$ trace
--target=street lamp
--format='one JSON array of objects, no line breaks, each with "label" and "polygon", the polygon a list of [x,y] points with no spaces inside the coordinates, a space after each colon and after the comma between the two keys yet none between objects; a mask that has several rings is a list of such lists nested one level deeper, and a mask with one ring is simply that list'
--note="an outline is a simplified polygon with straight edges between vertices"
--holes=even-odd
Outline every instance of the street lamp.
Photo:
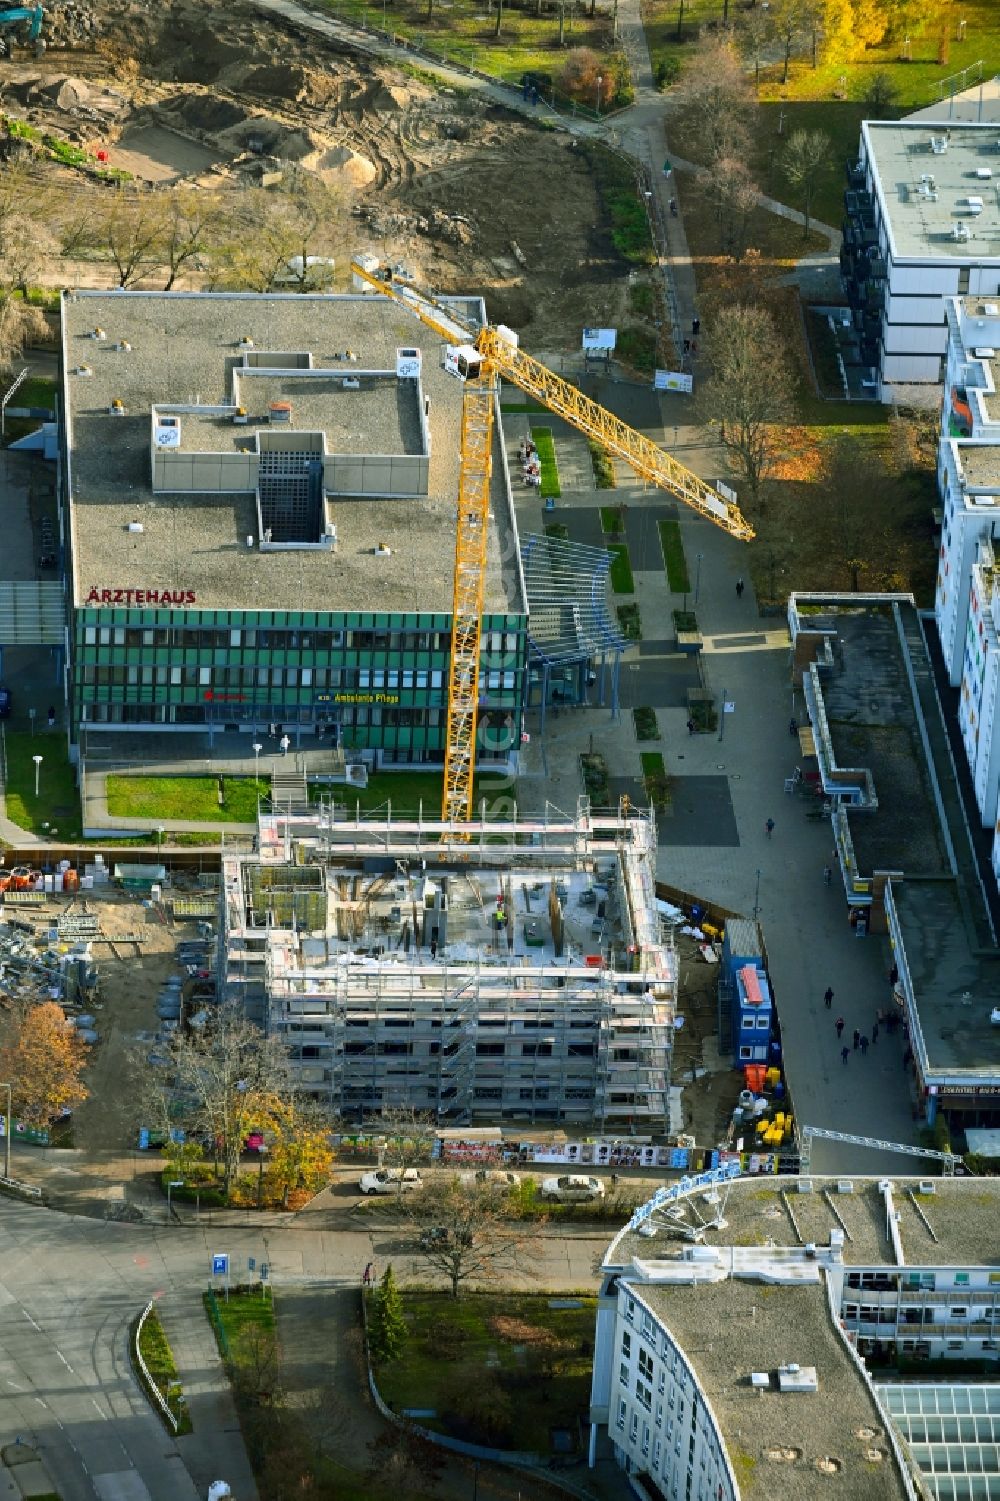
[{"label": "street lamp", "polygon": [[[254,742],[252,747],[255,757],[255,782],[259,783],[259,757],[263,748],[261,742]],[[259,794],[259,786],[258,788],[258,796]]]},{"label": "street lamp", "polygon": [[171,1221],[171,1194],[173,1189],[183,1187],[186,1180],[168,1180],[167,1187],[167,1219],[168,1225]]},{"label": "street lamp", "polygon": [[703,559],[703,554],[699,553],[696,556],[696,580],[694,596],[694,602],[697,607],[699,601],[700,587],[700,581],[701,567]]},{"label": "street lamp", "polygon": [[162,840],[165,830],[162,826],[158,826],[155,831],[156,832],[158,857],[160,853]]},{"label": "street lamp", "polygon": [[760,888],[761,868],[756,868],[756,877],[755,894],[753,910],[753,917],[755,924],[759,916],[759,892]]},{"label": "street lamp", "polygon": [[37,754],[32,757],[35,767],[35,796],[38,797],[39,793],[40,767],[43,760],[43,755]]},{"label": "street lamp", "polygon": [[596,80],[596,110],[598,117],[601,112],[601,95],[603,80],[603,76],[598,73]]},{"label": "street lamp", "polygon": [[0,1089],[5,1089],[7,1093],[7,1106],[5,1120],[4,1177],[9,1179],[11,1175],[11,1145],[12,1123],[12,1083],[0,1083]]}]

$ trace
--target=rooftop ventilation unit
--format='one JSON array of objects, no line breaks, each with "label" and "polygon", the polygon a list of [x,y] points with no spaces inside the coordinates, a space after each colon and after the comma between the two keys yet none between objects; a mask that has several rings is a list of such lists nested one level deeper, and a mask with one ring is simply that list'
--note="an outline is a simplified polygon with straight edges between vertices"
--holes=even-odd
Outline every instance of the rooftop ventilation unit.
[{"label": "rooftop ventilation unit", "polygon": [[102,341],[106,340],[106,332],[102,327],[98,326],[94,328],[90,337],[96,341]]},{"label": "rooftop ventilation unit", "polygon": [[1000,315],[1000,304],[989,302],[982,305],[982,309],[983,314],[989,317],[995,317]]},{"label": "rooftop ventilation unit", "polygon": [[852,1180],[838,1180],[837,1185],[837,1192],[841,1194],[853,1194],[854,1190],[854,1185]]},{"label": "rooftop ventilation unit", "polygon": [[127,532],[134,534],[142,534],[144,531],[144,527],[142,523],[138,521],[132,521],[127,524]]},{"label": "rooftop ventilation unit", "polygon": [[973,356],[978,359],[993,359],[996,355],[996,348],[989,346],[978,346],[973,349]]},{"label": "rooftop ventilation unit", "polygon": [[798,1179],[797,1186],[797,1191],[801,1194],[806,1194],[814,1192],[814,1186],[811,1179]]},{"label": "rooftop ventilation unit", "polygon": [[269,404],[268,419],[271,424],[291,424],[292,418],[292,407],[289,401],[274,401]]},{"label": "rooftop ventilation unit", "polygon": [[933,154],[937,155],[941,155],[945,154],[948,148],[948,138],[945,136],[931,136],[930,141],[930,149]]},{"label": "rooftop ventilation unit", "polygon": [[770,1378],[769,1373],[756,1371],[751,1373],[750,1379],[752,1387],[758,1390],[768,1390],[770,1387]]},{"label": "rooftop ventilation unit", "polygon": [[936,1186],[933,1180],[921,1180],[918,1186],[918,1192],[922,1195],[934,1195],[936,1192]]},{"label": "rooftop ventilation unit", "polygon": [[972,215],[977,216],[983,212],[984,206],[984,201],[982,197],[978,195],[969,195],[964,201],[965,207],[967,212]]},{"label": "rooftop ventilation unit", "polygon": [[131,352],[132,345],[125,339],[121,339],[115,346],[116,352]]},{"label": "rooftop ventilation unit", "polygon": [[796,1363],[789,1363],[778,1368],[778,1386],[781,1393],[814,1393],[818,1391],[818,1380],[816,1368],[811,1366],[802,1367]]},{"label": "rooftop ventilation unit", "polygon": [[396,374],[398,379],[415,379],[420,378],[422,358],[421,349],[409,347],[396,349]]},{"label": "rooftop ventilation unit", "polygon": [[125,416],[125,409],[122,399],[115,397],[111,402],[108,409],[109,414],[117,416]]},{"label": "rooftop ventilation unit", "polygon": [[992,178],[992,168],[987,166],[983,167],[979,167],[975,169],[975,178],[982,180],[987,180]]},{"label": "rooftop ventilation unit", "polygon": [[967,242],[971,237],[968,225],[961,221],[953,221],[951,229],[951,238],[957,242]]},{"label": "rooftop ventilation unit", "polygon": [[839,1227],[835,1227],[830,1229],[830,1244],[831,1250],[842,1252],[845,1241],[845,1233],[843,1229]]},{"label": "rooftop ventilation unit", "polygon": [[158,448],[179,448],[181,443],[181,429],[179,417],[175,415],[157,415],[154,435],[155,443]]}]

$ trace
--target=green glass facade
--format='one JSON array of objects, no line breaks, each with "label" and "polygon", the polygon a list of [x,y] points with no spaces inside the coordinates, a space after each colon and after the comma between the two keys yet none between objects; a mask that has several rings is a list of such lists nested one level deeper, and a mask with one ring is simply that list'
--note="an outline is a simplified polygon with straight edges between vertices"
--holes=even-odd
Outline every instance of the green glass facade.
[{"label": "green glass facade", "polygon": [[[114,608],[81,607],[75,611],[73,684],[76,729],[124,726],[156,728],[281,726],[328,730],[346,749],[375,751],[385,763],[441,763],[444,755],[451,618],[448,614]],[[519,747],[524,697],[527,617],[516,613],[483,616],[480,691],[480,754],[502,761]]]}]

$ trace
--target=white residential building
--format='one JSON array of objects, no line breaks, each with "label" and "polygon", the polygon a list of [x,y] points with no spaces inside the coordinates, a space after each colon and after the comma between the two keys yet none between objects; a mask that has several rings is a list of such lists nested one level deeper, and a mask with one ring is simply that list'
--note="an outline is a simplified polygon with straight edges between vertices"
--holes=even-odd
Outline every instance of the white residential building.
[{"label": "white residential building", "polygon": [[[603,1260],[592,1386],[590,1462],[596,1459],[604,1430],[638,1497],[684,1501],[826,1497],[832,1492],[859,1501],[936,1496],[942,1501],[993,1501],[997,1494],[996,1389],[956,1381],[923,1385],[936,1360],[968,1363],[969,1373],[996,1375],[1000,1340],[1000,1185],[994,1180],[786,1179],[770,1188],[759,1180],[733,1180],[721,1169],[658,1191],[613,1241]],[[945,1426],[928,1420],[931,1413],[952,1415]],[[959,1425],[961,1413],[983,1420]]]},{"label": "white residential building", "polygon": [[881,400],[893,400],[893,387],[900,383],[940,384],[946,350],[945,299],[961,294],[990,298],[1000,296],[1000,221],[994,180],[1000,177],[1000,141],[996,127],[968,123],[930,124],[920,121],[880,122],[862,122],[858,163],[849,172],[841,263],[844,286],[861,334],[863,357],[872,367]]},{"label": "white residential building", "polygon": [[997,640],[1000,621],[1000,589],[998,585],[998,566],[991,541],[984,539],[979,542],[977,560],[971,568],[970,598],[959,703],[959,725],[972,776],[977,805],[984,827],[995,825],[1000,785],[1000,735],[994,734],[1000,667],[1000,645]]}]

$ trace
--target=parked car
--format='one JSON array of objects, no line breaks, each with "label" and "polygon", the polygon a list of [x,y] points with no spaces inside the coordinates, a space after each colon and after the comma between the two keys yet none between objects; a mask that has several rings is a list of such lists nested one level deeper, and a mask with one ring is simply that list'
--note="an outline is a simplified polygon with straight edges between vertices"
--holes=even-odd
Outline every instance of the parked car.
[{"label": "parked car", "polygon": [[521,1180],[520,1175],[515,1172],[503,1169],[481,1168],[474,1171],[463,1172],[460,1176],[460,1181],[463,1187],[472,1188],[483,1186],[501,1187],[510,1190],[514,1189],[519,1185]]},{"label": "parked car", "polygon": [[424,1187],[419,1171],[413,1168],[404,1169],[379,1169],[363,1174],[359,1184],[361,1192],[366,1195],[381,1194],[393,1194],[398,1192],[418,1189]]},{"label": "parked car", "polygon": [[543,1179],[539,1193],[542,1198],[566,1203],[583,1202],[591,1202],[604,1196],[605,1190],[603,1181],[597,1178],[580,1175],[565,1175]]},{"label": "parked car", "polygon": [[0,719],[4,719],[10,716],[12,708],[12,694],[9,688],[0,686]]}]

